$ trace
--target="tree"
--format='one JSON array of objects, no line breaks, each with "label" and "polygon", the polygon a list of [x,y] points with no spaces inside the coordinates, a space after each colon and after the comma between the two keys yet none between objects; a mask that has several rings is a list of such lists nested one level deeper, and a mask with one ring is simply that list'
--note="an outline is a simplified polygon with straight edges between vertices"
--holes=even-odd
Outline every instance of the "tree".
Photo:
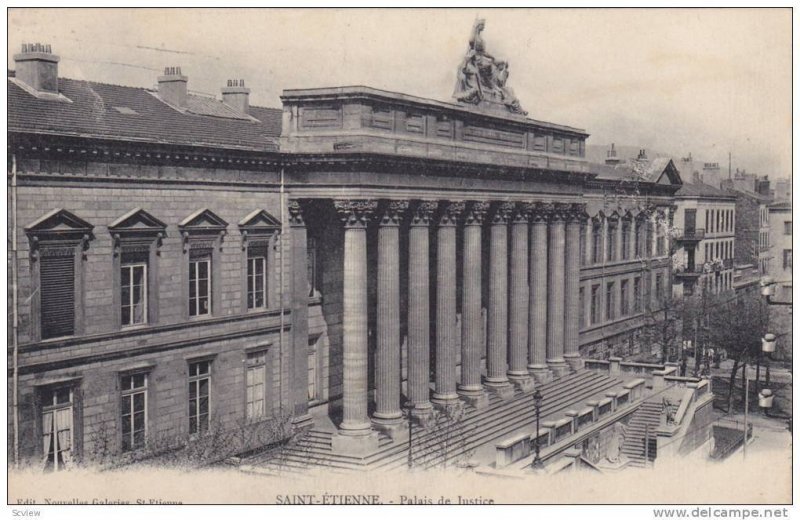
[{"label": "tree", "polygon": [[768,310],[765,303],[756,295],[744,295],[737,297],[732,297],[728,294],[709,298],[707,320],[706,337],[709,344],[718,349],[725,349],[728,357],[734,361],[730,374],[727,411],[732,411],[734,382],[739,368],[743,368],[743,379],[747,364],[754,361],[759,354],[761,347],[761,340],[767,331],[768,315]]}]

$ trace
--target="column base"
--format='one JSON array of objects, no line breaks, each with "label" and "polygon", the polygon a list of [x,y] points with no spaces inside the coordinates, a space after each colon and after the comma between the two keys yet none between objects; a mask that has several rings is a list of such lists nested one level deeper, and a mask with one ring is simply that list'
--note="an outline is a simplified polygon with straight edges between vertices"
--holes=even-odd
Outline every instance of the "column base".
[{"label": "column base", "polygon": [[507,379],[494,381],[487,379],[485,385],[488,391],[498,396],[503,400],[507,400],[513,397],[514,393],[514,388]]},{"label": "column base", "polygon": [[546,383],[552,380],[553,376],[552,374],[546,365],[529,365],[528,368],[530,374],[534,379],[535,383],[539,385]]},{"label": "column base", "polygon": [[477,409],[482,409],[488,407],[488,395],[481,385],[480,387],[460,388],[458,394],[463,401]]},{"label": "column base", "polygon": [[343,435],[341,431],[332,437],[332,450],[334,453],[351,455],[365,455],[376,452],[379,448],[378,433],[370,429],[367,434],[359,436]]},{"label": "column base", "polygon": [[552,373],[554,378],[559,378],[569,373],[570,368],[567,364],[564,359],[557,359],[555,360],[548,360],[547,363],[549,369]]},{"label": "column base", "polygon": [[391,427],[403,423],[403,416],[401,412],[397,411],[398,412],[386,413],[375,412],[371,418],[373,426],[380,427]]},{"label": "column base", "polygon": [[569,366],[572,371],[576,371],[584,368],[584,363],[582,357],[578,354],[573,355],[565,355],[564,357],[566,362]]},{"label": "column base", "polygon": [[394,440],[402,438],[408,439],[408,425],[401,414],[398,418],[381,418],[373,416],[372,420],[374,429],[387,435]]},{"label": "column base", "polygon": [[458,394],[454,392],[446,394],[438,394],[434,392],[431,400],[434,405],[447,405],[455,403],[458,399]]},{"label": "column base", "polygon": [[534,381],[526,371],[523,375],[509,374],[509,378],[513,386],[519,390],[526,393],[533,391],[535,386]]},{"label": "column base", "polygon": [[337,433],[342,436],[349,437],[365,437],[375,432],[371,429],[372,424],[368,421],[358,422],[351,422],[349,423],[345,421],[339,425]]}]

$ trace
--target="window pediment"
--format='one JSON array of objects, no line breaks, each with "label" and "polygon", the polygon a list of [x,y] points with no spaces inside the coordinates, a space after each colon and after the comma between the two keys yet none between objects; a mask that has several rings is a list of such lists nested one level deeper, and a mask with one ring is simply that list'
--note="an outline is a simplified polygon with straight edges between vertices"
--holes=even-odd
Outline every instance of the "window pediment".
[{"label": "window pediment", "polygon": [[38,258],[41,252],[39,248],[50,249],[46,246],[51,246],[57,248],[70,248],[81,244],[84,251],[88,246],[88,242],[91,238],[94,226],[71,212],[61,208],[57,208],[47,213],[24,228],[31,242],[31,254],[34,259]]},{"label": "window pediment", "polygon": [[138,245],[142,247],[148,247],[152,243],[153,239],[157,239],[157,246],[160,247],[161,241],[165,235],[166,224],[144,210],[140,208],[135,208],[121,216],[109,225],[109,231],[112,235],[114,242],[114,253],[119,255],[123,241],[130,246]]},{"label": "window pediment", "polygon": [[201,240],[208,241],[219,237],[221,248],[221,243],[224,238],[228,224],[226,221],[208,209],[204,208],[193,213],[180,222],[178,226],[180,230],[184,245],[184,252],[188,251],[190,238],[199,237]]},{"label": "window pediment", "polygon": [[267,237],[279,232],[282,226],[281,221],[276,218],[265,210],[262,209],[254,211],[246,216],[238,223],[242,238],[242,248],[245,249],[248,238],[259,237]]}]

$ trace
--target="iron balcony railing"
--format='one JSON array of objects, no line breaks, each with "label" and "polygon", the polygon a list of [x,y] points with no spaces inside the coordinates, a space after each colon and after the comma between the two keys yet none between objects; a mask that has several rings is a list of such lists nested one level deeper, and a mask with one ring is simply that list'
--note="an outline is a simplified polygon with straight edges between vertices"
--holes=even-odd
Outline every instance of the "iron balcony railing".
[{"label": "iron balcony railing", "polygon": [[675,235],[676,240],[686,240],[688,241],[701,240],[705,238],[705,229],[701,228],[687,228],[683,229],[677,229]]}]

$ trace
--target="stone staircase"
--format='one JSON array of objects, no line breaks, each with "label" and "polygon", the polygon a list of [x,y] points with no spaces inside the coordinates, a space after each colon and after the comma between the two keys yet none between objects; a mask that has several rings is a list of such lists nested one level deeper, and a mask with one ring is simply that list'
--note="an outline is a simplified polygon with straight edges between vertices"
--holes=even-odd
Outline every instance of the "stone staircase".
[{"label": "stone staircase", "polygon": [[[412,433],[412,462],[415,467],[431,467],[463,458],[480,446],[533,423],[535,414],[530,392],[516,390],[511,398],[505,400],[495,394],[489,394],[489,406],[479,409],[467,404],[459,421],[427,429],[415,424]],[[314,468],[330,472],[377,470],[391,471],[405,467],[408,459],[408,439],[395,441],[379,432],[379,450],[364,456],[345,455],[333,452],[331,439],[335,433],[312,429],[305,436],[275,452],[263,454],[244,460],[240,467],[244,471],[283,475],[297,473]],[[586,370],[580,370],[538,387],[543,397],[541,413],[543,422],[551,415],[556,415],[605,391],[620,384],[621,380]]]},{"label": "stone staircase", "polygon": [[[649,436],[651,440],[656,438],[656,430],[660,423],[660,419],[663,408],[662,402],[655,400],[644,402],[632,416],[628,424],[625,438],[622,449],[622,453],[626,455],[630,461],[630,465],[634,467],[646,467],[646,456],[645,443],[647,435],[647,430],[649,426]],[[650,453],[650,458],[652,461],[656,454]]]}]

